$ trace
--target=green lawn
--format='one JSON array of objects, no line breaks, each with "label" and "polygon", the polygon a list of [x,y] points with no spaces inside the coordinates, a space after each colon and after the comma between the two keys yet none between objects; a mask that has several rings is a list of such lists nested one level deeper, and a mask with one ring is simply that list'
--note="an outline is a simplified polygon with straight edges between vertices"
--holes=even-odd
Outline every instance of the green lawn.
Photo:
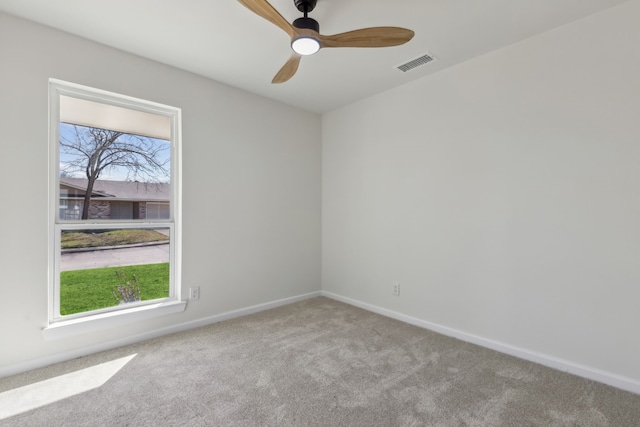
[{"label": "green lawn", "polygon": [[66,231],[61,234],[61,249],[110,246],[138,243],[161,241],[167,241],[170,237],[151,229],[119,229],[113,230],[86,232],[76,232]]},{"label": "green lawn", "polygon": [[133,275],[137,275],[142,300],[150,300],[169,297],[169,280],[170,276],[169,263],[161,263],[153,264],[67,271],[60,273],[60,309],[61,315],[66,315],[110,307],[119,305],[112,292],[112,286],[116,288],[118,284],[125,284],[116,276],[118,272],[123,271],[129,281],[133,284]]}]

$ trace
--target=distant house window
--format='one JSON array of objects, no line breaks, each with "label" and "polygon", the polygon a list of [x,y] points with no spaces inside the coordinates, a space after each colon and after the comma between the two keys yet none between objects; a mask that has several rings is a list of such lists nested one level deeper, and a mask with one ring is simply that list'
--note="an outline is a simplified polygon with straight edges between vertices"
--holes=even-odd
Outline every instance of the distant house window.
[{"label": "distant house window", "polygon": [[51,184],[50,193],[52,246],[49,325],[64,321],[132,310],[152,304],[161,304],[180,300],[179,268],[180,190],[179,175],[180,109],[52,79],[50,83],[50,132]]},{"label": "distant house window", "polygon": [[164,219],[169,217],[170,213],[169,204],[167,203],[148,202],[146,205],[146,215],[148,219]]}]

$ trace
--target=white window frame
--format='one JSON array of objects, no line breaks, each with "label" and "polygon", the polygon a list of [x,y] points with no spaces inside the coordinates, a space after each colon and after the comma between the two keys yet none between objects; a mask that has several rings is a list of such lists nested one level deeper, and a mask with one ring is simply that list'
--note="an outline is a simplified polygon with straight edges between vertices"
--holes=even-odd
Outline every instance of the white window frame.
[{"label": "white window frame", "polygon": [[[50,238],[49,251],[49,291],[48,324],[43,330],[44,339],[51,339],[89,332],[143,319],[183,311],[186,307],[186,301],[182,299],[181,272],[181,140],[181,112],[179,108],[169,106],[55,79],[49,79],[49,234]],[[60,95],[167,117],[171,120],[171,157],[170,179],[171,185],[170,218],[158,220],[100,220],[96,219],[84,220],[64,220],[59,218],[60,185],[59,181]],[[154,228],[168,228],[170,236],[170,292],[167,298],[130,304],[63,316],[60,315],[60,297],[59,293],[60,259],[61,252],[60,237],[62,230],[101,228],[99,229]]]}]

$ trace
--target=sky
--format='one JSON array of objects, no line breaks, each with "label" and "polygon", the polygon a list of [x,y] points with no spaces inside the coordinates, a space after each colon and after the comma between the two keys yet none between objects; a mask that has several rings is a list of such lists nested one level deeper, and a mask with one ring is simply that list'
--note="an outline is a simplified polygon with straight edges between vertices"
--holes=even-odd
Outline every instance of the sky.
[{"label": "sky", "polygon": [[[128,174],[128,169],[123,167],[116,167],[114,168],[105,169],[99,177],[100,180],[116,180],[120,181],[135,180],[142,182],[170,182],[170,177],[160,173],[155,173],[154,175],[135,179]],[[75,150],[75,154],[65,153],[65,148],[59,145],[59,166],[61,174],[66,172],[68,177],[81,178],[86,178],[84,167],[80,170],[79,168],[71,168],[70,163],[74,160],[82,159],[83,166],[86,165],[85,157]],[[77,141],[76,132],[75,127],[81,133],[89,129],[83,126],[60,123],[60,134],[61,140],[72,141]],[[156,158],[162,162],[169,160],[170,152],[170,141],[147,137],[140,137],[146,139],[151,145],[163,147]],[[125,135],[120,138],[140,146],[140,142],[136,138],[132,138]],[[90,144],[83,144],[83,147],[88,147]],[[167,162],[167,170],[170,166]]]}]

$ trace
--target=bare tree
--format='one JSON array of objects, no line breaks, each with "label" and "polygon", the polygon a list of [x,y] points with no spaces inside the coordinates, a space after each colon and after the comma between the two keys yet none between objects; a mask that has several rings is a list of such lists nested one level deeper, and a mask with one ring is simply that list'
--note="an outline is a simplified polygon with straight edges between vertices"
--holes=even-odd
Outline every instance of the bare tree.
[{"label": "bare tree", "polygon": [[60,154],[64,156],[64,168],[61,168],[61,176],[69,176],[74,173],[81,172],[85,175],[88,181],[83,206],[82,219],[88,219],[91,196],[95,182],[105,172],[112,170],[126,171],[126,180],[133,180],[145,182],[161,182],[160,177],[169,178],[169,156],[163,155],[170,148],[165,141],[116,131],[97,128],[80,126],[72,124],[73,136],[61,136],[60,145]]}]

